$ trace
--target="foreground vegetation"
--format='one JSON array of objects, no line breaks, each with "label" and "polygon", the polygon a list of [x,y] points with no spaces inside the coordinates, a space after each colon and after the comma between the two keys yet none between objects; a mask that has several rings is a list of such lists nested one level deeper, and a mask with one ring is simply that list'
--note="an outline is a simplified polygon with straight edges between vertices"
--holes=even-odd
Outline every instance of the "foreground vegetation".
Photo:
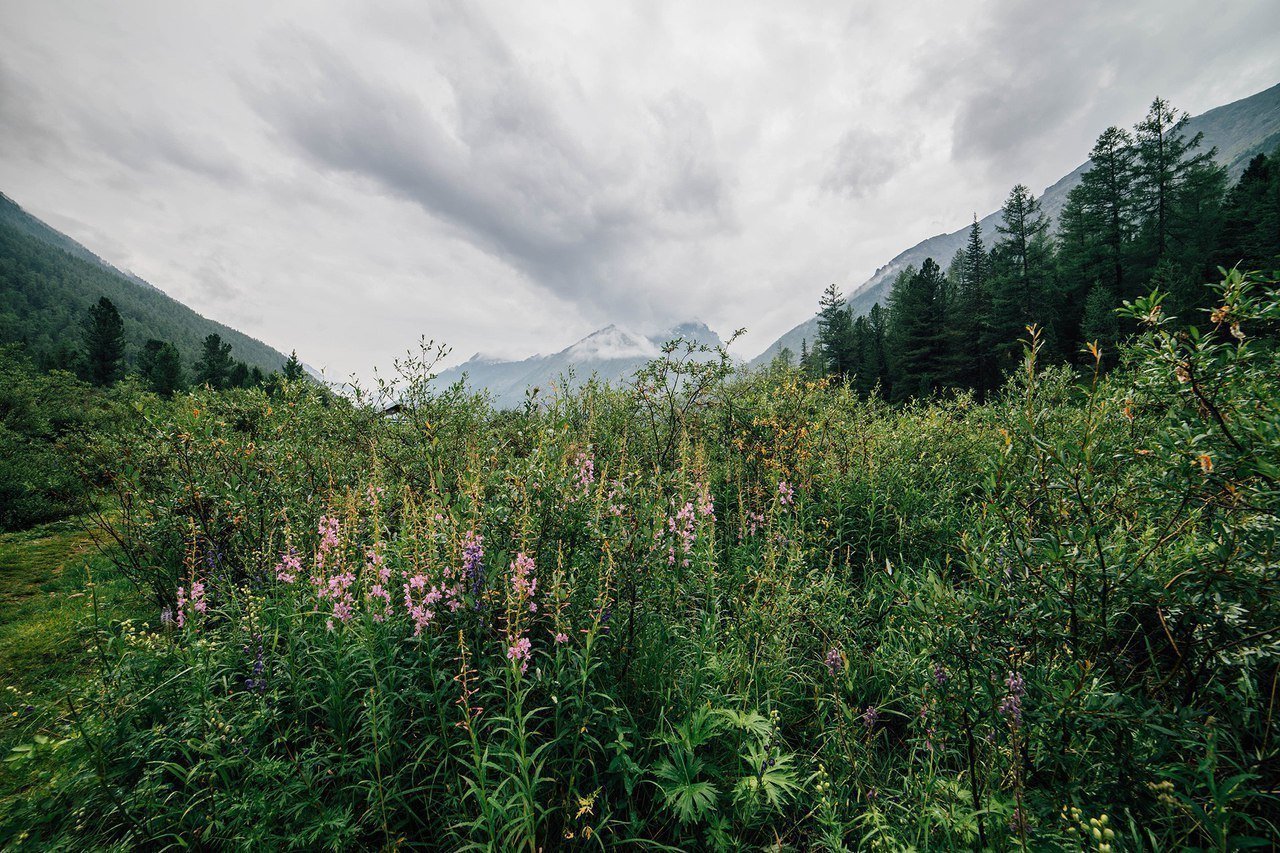
[{"label": "foreground vegetation", "polygon": [[[308,384],[158,397],[136,390],[77,450],[98,496],[90,505],[117,572],[152,599],[155,619],[124,621],[100,608],[84,622],[98,671],[77,689],[32,694],[8,768],[22,788],[0,804],[0,844],[21,847],[443,848],[528,849],[623,846],[690,849],[1011,848],[1103,850],[1264,845],[1277,839],[1278,524],[1280,467],[1280,297],[1274,281],[1231,273],[1198,330],[1170,323],[1156,296],[1131,303],[1127,319],[1144,327],[1111,374],[1039,364],[1040,335],[1030,331],[1021,368],[982,405],[968,395],[898,407],[785,367],[739,377],[728,363],[677,345],[622,391],[589,386],[518,412],[498,412],[460,390],[428,393],[430,356],[405,362],[401,384],[346,402]],[[390,392],[403,403],[391,417],[365,401]]]}]

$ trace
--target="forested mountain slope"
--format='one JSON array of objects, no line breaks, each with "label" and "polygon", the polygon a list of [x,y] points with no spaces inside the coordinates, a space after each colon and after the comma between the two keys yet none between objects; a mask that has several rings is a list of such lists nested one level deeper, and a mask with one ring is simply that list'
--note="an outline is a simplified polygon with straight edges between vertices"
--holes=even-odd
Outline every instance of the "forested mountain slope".
[{"label": "forested mountain slope", "polygon": [[58,361],[59,353],[80,345],[81,327],[90,306],[105,296],[117,307],[124,321],[128,345],[125,357],[132,362],[149,338],[173,342],[189,365],[198,357],[205,336],[216,333],[231,346],[234,357],[266,372],[278,370],[287,357],[264,343],[199,314],[143,280],[111,266],[82,245],[30,215],[8,197],[0,193],[0,343],[21,343],[41,362]]}]

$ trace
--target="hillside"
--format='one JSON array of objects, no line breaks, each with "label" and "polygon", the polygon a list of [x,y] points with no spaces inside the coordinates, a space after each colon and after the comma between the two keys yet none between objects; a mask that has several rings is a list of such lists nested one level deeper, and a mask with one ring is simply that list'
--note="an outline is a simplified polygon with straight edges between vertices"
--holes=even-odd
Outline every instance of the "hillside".
[{"label": "hillside", "polygon": [[489,358],[478,353],[463,364],[445,371],[437,378],[436,385],[442,388],[461,380],[471,389],[488,391],[496,406],[509,408],[521,404],[529,388],[538,387],[544,392],[564,379],[571,379],[570,386],[575,387],[591,377],[609,384],[616,384],[627,379],[648,361],[659,356],[664,342],[680,337],[714,347],[722,342],[715,332],[700,322],[688,322],[647,336],[612,324],[551,355],[537,355],[518,361],[511,361]]},{"label": "hillside", "polygon": [[[1227,167],[1231,181],[1238,179],[1250,159],[1258,153],[1269,153],[1280,146],[1280,83],[1264,91],[1193,117],[1186,124],[1187,136],[1203,133],[1203,149],[1217,148],[1217,161]],[[876,302],[884,302],[894,279],[907,266],[917,266],[930,257],[943,266],[963,247],[971,224],[962,221],[956,231],[930,237],[904,251],[879,268],[866,282],[849,292],[847,301],[855,316],[865,315]],[[786,333],[750,362],[753,366],[766,363],[784,347],[799,354],[802,341],[814,342],[818,333],[816,315]],[[1090,165],[1087,161],[1046,189],[1040,197],[1044,212],[1056,222],[1070,192]],[[1001,213],[997,210],[979,220],[988,249],[994,240]],[[819,290],[815,285],[814,302]]]},{"label": "hillside", "polygon": [[104,295],[112,301],[122,315],[129,347],[127,356],[131,361],[148,338],[174,342],[189,364],[197,358],[202,340],[212,332],[231,344],[234,357],[267,372],[278,370],[287,357],[264,343],[199,314],[138,277],[116,269],[82,245],[30,215],[8,197],[0,193],[0,344],[17,342],[26,345],[37,358],[51,356],[67,345],[79,345],[81,324],[89,307]]}]

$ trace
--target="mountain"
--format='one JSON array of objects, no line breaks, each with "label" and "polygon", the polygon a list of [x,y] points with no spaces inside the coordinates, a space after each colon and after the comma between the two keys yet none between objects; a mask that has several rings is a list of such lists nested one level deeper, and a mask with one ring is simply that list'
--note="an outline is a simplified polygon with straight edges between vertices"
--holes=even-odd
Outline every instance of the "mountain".
[{"label": "mountain", "polygon": [[262,342],[201,315],[131,273],[117,269],[74,240],[27,213],[12,200],[0,192],[0,343],[24,343],[36,357],[53,357],[63,347],[80,345],[82,322],[89,308],[104,295],[115,304],[124,320],[128,357],[131,361],[150,337],[175,343],[188,365],[197,361],[204,338],[214,332],[232,346],[232,356],[266,372],[279,370],[287,357]]},{"label": "mountain", "polygon": [[[1227,167],[1231,181],[1238,179],[1251,158],[1260,153],[1270,153],[1280,147],[1280,83],[1262,92],[1190,118],[1185,127],[1188,136],[1203,132],[1202,150],[1217,147],[1217,162]],[[846,301],[855,316],[865,315],[876,302],[885,303],[894,280],[900,271],[909,266],[918,266],[931,256],[943,269],[967,240],[971,223],[964,223],[957,231],[931,237],[902,252],[877,270],[868,280],[851,292]],[[799,355],[803,339],[812,345],[817,336],[817,314],[786,333],[749,363],[753,366],[764,365],[784,347]],[[1066,202],[1067,195],[1091,164],[1087,161],[1043,191],[1040,199],[1044,212],[1056,221]],[[979,220],[988,249],[994,240],[1001,213],[997,211]],[[819,291],[815,288],[815,302]]]},{"label": "mountain", "polygon": [[465,363],[442,372],[436,379],[436,387],[443,388],[462,380],[471,389],[488,391],[496,406],[508,408],[519,405],[525,398],[527,389],[537,387],[545,395],[564,378],[570,386],[576,387],[592,376],[607,384],[618,384],[627,380],[647,362],[660,356],[662,344],[678,337],[714,347],[721,343],[719,336],[704,324],[695,321],[680,324],[653,334],[645,335],[612,324],[594,332],[561,351],[548,355],[537,355],[518,361],[499,360],[478,353]]}]

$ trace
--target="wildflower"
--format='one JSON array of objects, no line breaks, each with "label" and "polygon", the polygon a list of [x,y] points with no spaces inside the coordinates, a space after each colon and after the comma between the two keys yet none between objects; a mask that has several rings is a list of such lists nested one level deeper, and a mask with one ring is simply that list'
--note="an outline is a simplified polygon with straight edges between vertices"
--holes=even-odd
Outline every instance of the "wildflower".
[{"label": "wildflower", "polygon": [[319,519],[317,531],[321,538],[316,553],[316,566],[323,572],[329,554],[339,545],[339,523],[336,517],[325,515]]},{"label": "wildflower", "polygon": [[698,486],[699,497],[698,510],[699,514],[705,517],[714,517],[714,503],[707,484],[701,483]]},{"label": "wildflower", "polygon": [[594,460],[587,454],[579,451],[573,459],[577,469],[573,480],[581,492],[586,493],[595,481]]},{"label": "wildflower", "polygon": [[275,567],[276,579],[287,584],[295,583],[299,574],[302,570],[301,559],[296,550],[291,549],[287,554],[283,554]]},{"label": "wildflower", "polygon": [[1005,682],[1008,692],[1000,705],[998,710],[1001,715],[1010,721],[1011,726],[1016,727],[1022,722],[1022,711],[1021,700],[1026,691],[1025,682],[1020,674],[1009,672]]},{"label": "wildflower", "polygon": [[557,645],[567,643],[569,638],[563,631],[558,631],[554,636],[554,641]]},{"label": "wildflower", "polygon": [[933,675],[935,686],[940,689],[946,685],[949,679],[947,671],[943,668],[941,664],[935,664]]},{"label": "wildflower", "polygon": [[868,705],[861,716],[862,722],[868,731],[872,730],[880,719],[880,715],[877,708],[871,705]]},{"label": "wildflower", "polygon": [[190,594],[190,602],[194,611],[203,614],[207,612],[207,604],[205,598],[205,586],[203,582],[199,581],[193,581],[191,585]]},{"label": "wildflower", "polygon": [[841,650],[836,647],[831,647],[825,657],[825,663],[830,672],[833,677],[837,675],[843,667],[843,656]]},{"label": "wildflower", "polygon": [[517,603],[526,602],[529,612],[537,612],[537,606],[533,599],[537,588],[537,579],[532,575],[535,568],[534,560],[522,552],[518,552],[516,557],[511,564],[511,585]]},{"label": "wildflower", "polygon": [[[403,586],[404,606],[414,625],[414,636],[419,636],[422,632],[433,620],[436,614],[433,608],[444,596],[436,585],[427,590],[427,578],[420,573],[410,577]],[[414,595],[421,592],[420,596]]]},{"label": "wildflower", "polygon": [[674,516],[668,518],[666,524],[668,531],[673,535],[676,542],[668,547],[668,565],[675,565],[677,558],[677,544],[682,555],[681,566],[688,567],[690,563],[689,557],[692,553],[696,538],[696,524],[695,508],[692,502],[686,502]]},{"label": "wildflower", "polygon": [[514,662],[519,662],[522,674],[526,672],[531,655],[531,643],[528,637],[520,637],[507,649],[507,658]]},{"label": "wildflower", "polygon": [[795,494],[794,489],[786,480],[780,480],[778,484],[779,501],[783,506],[793,504]]},{"label": "wildflower", "polygon": [[372,611],[372,618],[377,622],[382,622],[391,615],[392,607],[390,594],[381,583],[371,585],[367,594],[367,600],[377,608]]},{"label": "wildflower", "polygon": [[[469,584],[469,591],[472,596],[478,598],[483,587],[484,581],[484,567],[483,563],[484,553],[483,543],[484,537],[471,530],[464,535],[462,546],[462,576]],[[475,605],[479,607],[479,600]]]}]

